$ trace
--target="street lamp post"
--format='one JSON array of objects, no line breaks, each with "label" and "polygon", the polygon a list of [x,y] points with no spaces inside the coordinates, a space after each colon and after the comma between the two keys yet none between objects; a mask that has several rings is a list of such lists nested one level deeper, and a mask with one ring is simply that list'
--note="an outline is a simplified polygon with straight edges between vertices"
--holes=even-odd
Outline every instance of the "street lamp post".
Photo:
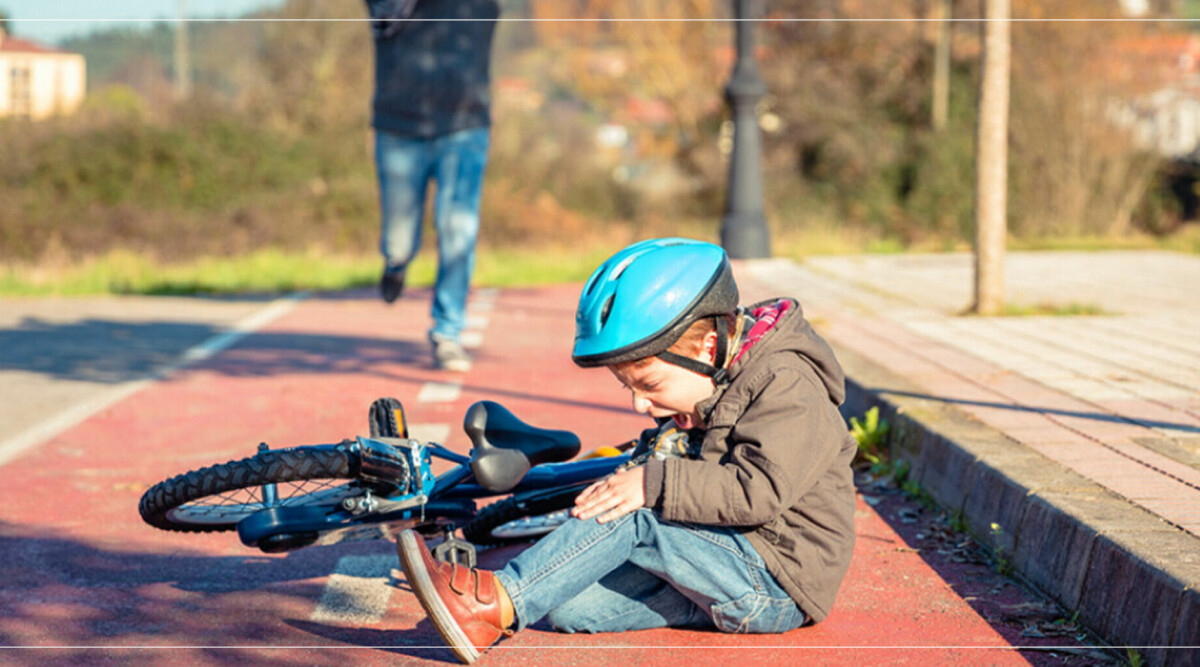
[{"label": "street lamp post", "polygon": [[770,256],[769,239],[763,208],[763,194],[761,168],[761,134],[756,114],[757,103],[766,93],[766,86],[759,73],[754,53],[753,36],[754,21],[757,17],[753,0],[735,0],[736,50],[736,62],[732,76],[725,90],[726,99],[732,111],[734,122],[733,146],[730,161],[728,195],[721,231],[721,243],[730,257],[736,259],[764,258]]}]

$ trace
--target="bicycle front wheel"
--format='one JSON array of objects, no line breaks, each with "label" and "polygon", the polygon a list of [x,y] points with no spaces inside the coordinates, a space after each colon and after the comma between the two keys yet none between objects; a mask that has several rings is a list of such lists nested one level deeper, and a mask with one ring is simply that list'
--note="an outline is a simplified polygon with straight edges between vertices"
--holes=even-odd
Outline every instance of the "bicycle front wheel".
[{"label": "bicycle front wheel", "polygon": [[214,532],[234,530],[241,519],[267,507],[292,506],[339,505],[344,497],[358,494],[358,483],[351,480],[348,453],[339,448],[321,446],[265,451],[245,459],[218,464],[191,471],[156,484],[145,492],[139,503],[139,510],[144,522],[160,529],[185,532]]}]

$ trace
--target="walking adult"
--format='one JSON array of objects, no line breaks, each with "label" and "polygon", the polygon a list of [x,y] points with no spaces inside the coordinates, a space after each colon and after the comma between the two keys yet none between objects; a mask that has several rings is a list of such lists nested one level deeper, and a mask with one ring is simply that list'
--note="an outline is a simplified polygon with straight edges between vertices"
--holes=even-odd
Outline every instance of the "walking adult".
[{"label": "walking adult", "polygon": [[433,225],[437,236],[438,266],[431,311],[433,324],[428,334],[436,367],[461,373],[470,369],[471,361],[460,341],[474,263],[479,223],[479,207],[490,137],[490,50],[499,8],[497,0],[367,0],[375,46],[375,87],[372,118],[381,207],[381,250],[384,260],[380,296],[389,304],[401,296],[408,266],[420,248],[425,204],[431,182],[437,185],[433,203]]}]

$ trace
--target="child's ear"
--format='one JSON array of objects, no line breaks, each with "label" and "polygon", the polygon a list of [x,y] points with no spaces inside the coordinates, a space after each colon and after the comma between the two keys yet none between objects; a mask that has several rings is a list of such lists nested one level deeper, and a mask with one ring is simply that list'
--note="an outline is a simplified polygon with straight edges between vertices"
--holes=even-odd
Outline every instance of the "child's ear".
[{"label": "child's ear", "polygon": [[707,363],[711,365],[715,365],[716,350],[717,344],[717,334],[715,330],[709,332],[704,336],[700,361]]}]

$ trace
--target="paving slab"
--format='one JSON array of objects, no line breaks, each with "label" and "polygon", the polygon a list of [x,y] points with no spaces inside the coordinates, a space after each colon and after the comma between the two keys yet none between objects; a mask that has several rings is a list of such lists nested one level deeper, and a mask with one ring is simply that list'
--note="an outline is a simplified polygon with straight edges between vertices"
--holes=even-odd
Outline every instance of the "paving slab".
[{"label": "paving slab", "polygon": [[1200,573],[1200,482],[1193,442],[1200,434],[1200,307],[1193,294],[1200,281],[1200,257],[1166,252],[1009,253],[1006,259],[1006,296],[1022,306],[1091,314],[986,318],[967,315],[973,281],[971,256],[963,254],[810,258],[800,263],[772,260],[740,263],[738,277],[756,293],[780,292],[797,297],[848,368],[851,392],[848,415],[880,405],[893,425],[893,454],[911,464],[911,476],[940,503],[962,514],[976,536],[1013,557],[1018,570],[1117,645],[1141,646],[1152,665],[1200,663],[1200,635],[1194,634]]}]

